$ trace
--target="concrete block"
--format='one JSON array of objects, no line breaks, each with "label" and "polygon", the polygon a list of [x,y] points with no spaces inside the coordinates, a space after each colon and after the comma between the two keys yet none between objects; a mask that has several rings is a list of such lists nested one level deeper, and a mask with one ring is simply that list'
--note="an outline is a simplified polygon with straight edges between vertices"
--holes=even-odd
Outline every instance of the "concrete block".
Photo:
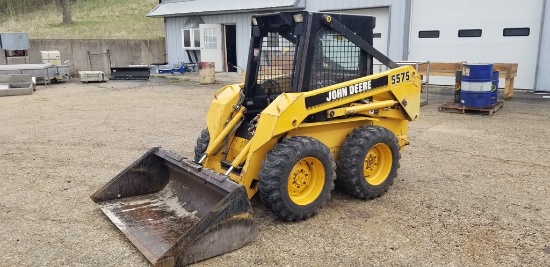
[{"label": "concrete block", "polygon": [[81,82],[103,82],[106,80],[105,77],[104,72],[100,71],[80,71],[79,73]]},{"label": "concrete block", "polygon": [[32,82],[26,81],[28,82],[11,82],[10,85],[11,88],[28,88],[35,84],[31,81]]},{"label": "concrete block", "polygon": [[32,82],[32,76],[29,74],[14,74],[13,73],[11,82]]},{"label": "concrete block", "polygon": [[8,65],[25,64],[29,64],[29,57],[27,56],[22,56],[20,57],[8,57],[7,59],[7,63]]},{"label": "concrete block", "polygon": [[0,83],[0,89],[9,89],[10,88],[10,84],[6,83]]},{"label": "concrete block", "polygon": [[0,89],[0,97],[6,96],[7,95],[7,91],[10,89]]},{"label": "concrete block", "polygon": [[4,83],[23,82],[32,82],[32,78],[30,74],[9,74],[5,75],[0,75],[0,83]]},{"label": "concrete block", "polygon": [[6,95],[9,96],[27,95],[31,95],[33,93],[33,89],[31,88],[12,88],[7,90]]},{"label": "concrete block", "polygon": [[27,82],[23,83],[15,83],[15,86],[14,83],[10,84],[10,87],[13,88],[18,88],[29,89],[29,88],[33,90],[34,91],[36,91],[36,84],[33,82]]},{"label": "concrete block", "polygon": [[9,74],[5,75],[0,75],[0,83],[9,83],[11,80],[11,75]]}]

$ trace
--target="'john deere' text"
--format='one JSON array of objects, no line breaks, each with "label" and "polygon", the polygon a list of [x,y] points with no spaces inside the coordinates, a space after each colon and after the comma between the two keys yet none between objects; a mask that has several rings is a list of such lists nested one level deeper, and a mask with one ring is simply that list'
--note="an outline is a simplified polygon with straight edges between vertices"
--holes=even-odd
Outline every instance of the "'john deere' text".
[{"label": "'john deere' text", "polygon": [[370,79],[369,81],[367,81],[355,84],[345,87],[332,90],[327,93],[329,95],[325,98],[327,102],[336,100],[345,97],[355,94],[361,93],[361,92],[372,89],[371,83]]}]

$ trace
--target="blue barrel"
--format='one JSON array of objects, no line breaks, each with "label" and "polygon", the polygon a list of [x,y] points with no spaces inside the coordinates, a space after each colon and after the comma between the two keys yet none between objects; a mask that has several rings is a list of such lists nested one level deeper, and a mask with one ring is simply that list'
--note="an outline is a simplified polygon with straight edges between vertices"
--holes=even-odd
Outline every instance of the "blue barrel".
[{"label": "blue barrel", "polygon": [[499,71],[494,71],[493,73],[492,80],[491,99],[491,105],[496,104],[498,100],[498,91],[499,75]]},{"label": "blue barrel", "polygon": [[493,64],[474,64],[468,63],[463,65],[462,73],[461,90],[460,94],[461,98],[461,105],[466,107],[475,108],[486,108],[491,106],[491,92],[493,84]]}]

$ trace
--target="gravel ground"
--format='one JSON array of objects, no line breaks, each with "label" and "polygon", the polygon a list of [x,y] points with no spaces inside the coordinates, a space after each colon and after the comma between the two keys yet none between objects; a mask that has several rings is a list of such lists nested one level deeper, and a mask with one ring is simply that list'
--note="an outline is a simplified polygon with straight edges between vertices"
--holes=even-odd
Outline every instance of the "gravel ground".
[{"label": "gravel ground", "polygon": [[[440,113],[437,105],[451,99],[449,89],[433,90],[430,104],[422,108],[421,119],[410,126],[410,144],[403,153],[398,179],[387,195],[372,201],[357,200],[337,191],[317,216],[300,223],[283,222],[265,208],[257,198],[252,201],[260,229],[260,235],[254,243],[242,249],[200,263],[195,266],[452,266],[550,266],[550,100],[519,92],[514,99],[492,116],[483,116]],[[185,156],[191,157],[196,138],[205,124],[205,115],[213,93],[220,85],[200,86],[192,79],[188,81],[156,78],[146,82],[111,82],[100,84],[62,84],[40,89],[31,96],[0,98],[0,237],[0,266],[148,266],[147,261],[89,199],[90,195],[151,147],[160,145]]]}]

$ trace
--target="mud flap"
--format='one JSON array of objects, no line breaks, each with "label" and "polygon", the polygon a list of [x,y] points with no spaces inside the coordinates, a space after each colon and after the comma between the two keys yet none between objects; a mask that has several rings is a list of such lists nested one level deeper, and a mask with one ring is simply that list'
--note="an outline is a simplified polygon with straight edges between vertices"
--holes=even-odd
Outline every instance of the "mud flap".
[{"label": "mud flap", "polygon": [[182,266],[229,252],[242,247],[253,241],[259,233],[245,189],[225,176],[205,168],[185,158],[159,148],[153,148],[90,197],[110,219],[154,266]]}]

